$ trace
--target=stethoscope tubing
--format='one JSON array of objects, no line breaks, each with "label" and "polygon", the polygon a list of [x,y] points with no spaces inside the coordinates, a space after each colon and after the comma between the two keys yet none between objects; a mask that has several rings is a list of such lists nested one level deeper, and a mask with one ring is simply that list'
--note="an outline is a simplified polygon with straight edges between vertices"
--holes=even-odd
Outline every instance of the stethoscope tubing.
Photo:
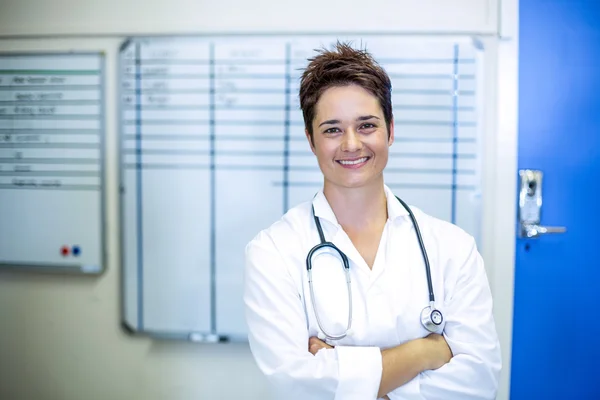
[{"label": "stethoscope tubing", "polygon": [[[352,298],[351,281],[349,267],[349,262],[347,256],[332,243],[326,241],[319,218],[315,215],[314,206],[312,208],[313,216],[320,239],[320,243],[313,247],[309,252],[306,259],[311,300],[318,326],[327,339],[336,340],[344,339],[351,330],[352,324]],[[316,304],[312,278],[312,258],[315,252],[324,248],[330,248],[339,254],[343,264],[346,278],[349,303],[349,311],[346,331],[340,335],[329,335],[323,328],[319,315]],[[420,230],[419,226],[413,213],[409,206],[402,200],[396,196],[396,198],[407,211],[415,230],[416,235],[425,265],[429,296],[430,310],[435,310],[435,299],[431,275],[431,270],[429,260]]]}]

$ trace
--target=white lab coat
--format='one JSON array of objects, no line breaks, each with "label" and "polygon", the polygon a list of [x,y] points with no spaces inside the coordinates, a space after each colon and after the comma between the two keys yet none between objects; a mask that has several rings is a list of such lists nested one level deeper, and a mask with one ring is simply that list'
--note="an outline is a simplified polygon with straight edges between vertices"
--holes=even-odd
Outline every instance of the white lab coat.
[{"label": "white lab coat", "polygon": [[[430,334],[421,326],[420,311],[429,304],[424,262],[409,215],[386,185],[388,216],[372,271],[368,267],[338,222],[322,191],[311,201],[298,205],[271,226],[259,233],[246,247],[245,285],[244,298],[251,350],[258,366],[269,380],[280,399],[303,399],[367,400],[376,398],[382,374],[381,350]],[[454,355],[450,362],[437,370],[423,372],[414,379],[388,394],[390,400],[409,399],[442,400],[495,399],[501,365],[500,349],[492,313],[492,298],[483,262],[472,237],[458,227],[427,215],[417,208],[411,207],[418,222],[429,257],[437,308],[442,311],[446,322],[444,335]],[[320,350],[314,357],[308,350],[308,338],[318,334],[319,330],[311,301],[306,265],[306,255],[320,240],[312,215],[311,202],[320,221],[326,240],[332,242],[347,255],[350,263],[353,316],[351,336],[331,343],[336,348]],[[332,268],[326,259],[313,265],[314,290],[320,317],[325,329],[333,333],[344,332],[348,316],[348,295],[341,265]]]}]

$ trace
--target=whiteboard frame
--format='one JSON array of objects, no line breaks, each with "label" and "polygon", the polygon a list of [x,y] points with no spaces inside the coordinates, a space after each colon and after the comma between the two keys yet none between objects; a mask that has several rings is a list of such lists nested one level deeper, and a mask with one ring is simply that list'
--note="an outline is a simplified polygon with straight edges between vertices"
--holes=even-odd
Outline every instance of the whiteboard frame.
[{"label": "whiteboard frame", "polygon": [[[119,256],[120,270],[120,324],[122,329],[128,334],[133,335],[146,336],[143,331],[139,331],[129,324],[126,313],[127,299],[126,270],[126,246],[125,248],[126,236],[124,227],[125,215],[125,203],[124,199],[125,189],[124,183],[125,181],[124,156],[123,152],[124,148],[123,142],[124,138],[122,102],[123,95],[122,80],[123,63],[122,58],[122,53],[127,46],[132,42],[133,38],[126,38],[119,46],[115,54],[116,60],[115,83],[116,87],[115,94],[116,98],[115,102],[117,113],[115,118],[117,123],[117,151],[118,169],[117,180],[119,200],[118,206],[119,224],[119,240],[120,252]],[[139,305],[135,304],[137,308],[139,314]]]},{"label": "whiteboard frame", "polygon": [[100,61],[100,72],[99,76],[100,82],[99,122],[100,126],[99,150],[100,160],[99,166],[100,170],[100,187],[99,191],[100,195],[99,252],[99,268],[91,271],[86,271],[81,264],[75,267],[58,263],[8,263],[0,261],[0,270],[5,270],[13,272],[40,273],[73,275],[94,276],[99,276],[104,274],[107,269],[106,264],[107,260],[106,221],[107,212],[106,191],[106,105],[107,98],[106,93],[106,51],[80,51],[76,50],[66,51],[56,50],[58,51],[27,51],[19,50],[17,51],[0,51],[0,57],[10,56],[27,57],[66,57],[94,55],[99,57]]},{"label": "whiteboard frame", "polygon": [[[127,289],[125,277],[126,273],[125,262],[125,222],[124,191],[125,175],[123,150],[124,138],[122,103],[123,90],[122,86],[123,64],[122,53],[127,46],[146,41],[177,39],[189,39],[200,38],[205,40],[236,37],[244,38],[249,37],[282,38],[327,36],[336,37],[352,36],[357,37],[370,37],[374,38],[388,36],[401,38],[414,37],[419,38],[469,41],[481,51],[487,48],[481,38],[486,38],[486,34],[467,33],[425,34],[417,33],[413,35],[402,32],[298,32],[202,32],[193,34],[132,35],[125,37],[119,46],[117,53],[116,88],[118,115],[116,119],[118,125],[117,130],[118,153],[119,223],[120,242],[121,250],[119,259],[121,263],[121,327],[127,333],[133,336],[146,337],[151,339],[188,341],[206,343],[219,343],[236,342],[247,343],[247,337],[242,335],[229,335],[206,332],[165,332],[145,329],[139,330],[129,324],[126,317],[126,300]],[[481,206],[478,228],[482,240],[485,235],[484,220],[486,211],[485,194],[481,193],[484,197]],[[139,300],[143,296],[138,289],[136,309],[138,314],[140,310]],[[485,175],[486,169],[490,167],[483,158],[481,174]],[[490,123],[484,120],[478,129],[486,129]],[[481,157],[487,156],[483,142],[479,144],[482,150]],[[211,310],[216,304],[211,304]],[[138,274],[137,279],[139,284],[140,280]]]}]

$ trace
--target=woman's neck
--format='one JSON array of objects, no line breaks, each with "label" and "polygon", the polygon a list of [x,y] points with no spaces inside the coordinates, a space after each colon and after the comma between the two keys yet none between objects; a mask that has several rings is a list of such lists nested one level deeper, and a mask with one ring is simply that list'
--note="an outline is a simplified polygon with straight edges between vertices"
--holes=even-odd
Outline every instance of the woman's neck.
[{"label": "woman's neck", "polygon": [[330,205],[338,221],[344,229],[353,231],[362,230],[373,225],[384,225],[388,217],[387,208],[387,200],[383,184],[383,182],[379,180],[373,184],[357,188],[345,188],[331,184],[326,181],[324,185],[324,194]]}]

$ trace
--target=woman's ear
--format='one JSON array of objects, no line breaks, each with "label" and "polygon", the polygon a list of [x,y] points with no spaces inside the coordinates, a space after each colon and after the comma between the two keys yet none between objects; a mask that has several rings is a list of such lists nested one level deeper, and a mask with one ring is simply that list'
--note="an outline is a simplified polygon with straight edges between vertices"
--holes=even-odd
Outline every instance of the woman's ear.
[{"label": "woman's ear", "polygon": [[394,141],[394,119],[392,115],[391,120],[389,125],[388,142],[388,147],[392,145]]},{"label": "woman's ear", "polygon": [[308,141],[312,152],[316,155],[316,152],[313,141],[313,136],[309,133],[308,129],[305,129],[305,135]]}]

